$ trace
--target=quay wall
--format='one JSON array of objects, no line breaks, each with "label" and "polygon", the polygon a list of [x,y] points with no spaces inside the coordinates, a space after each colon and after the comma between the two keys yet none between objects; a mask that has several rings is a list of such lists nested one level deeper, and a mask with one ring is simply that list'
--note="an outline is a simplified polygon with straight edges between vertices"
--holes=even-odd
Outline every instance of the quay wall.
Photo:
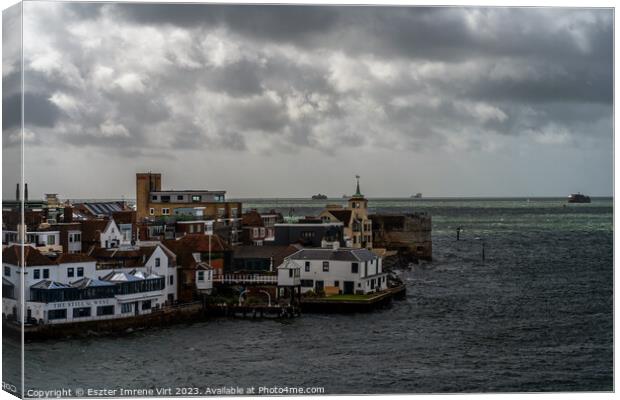
[{"label": "quay wall", "polygon": [[430,215],[425,213],[407,214],[396,215],[388,214],[377,214],[369,215],[372,221],[373,233],[373,246],[377,248],[385,248],[389,250],[395,250],[404,255],[423,260],[432,260],[432,220]]},{"label": "quay wall", "polygon": [[381,295],[368,300],[335,300],[327,298],[311,298],[302,299],[301,304],[301,311],[304,313],[337,313],[341,314],[356,313],[365,313],[370,312],[384,308],[389,307],[393,300],[403,300],[406,294],[406,287],[403,285],[389,289]]},{"label": "quay wall", "polygon": [[[201,303],[192,303],[143,315],[124,318],[61,324],[31,325],[25,327],[24,332],[27,340],[37,340],[93,336],[122,333],[145,329],[149,327],[164,326],[182,322],[192,322],[201,320],[206,317]],[[8,335],[20,336],[20,325],[8,320],[3,320],[3,327]]]}]

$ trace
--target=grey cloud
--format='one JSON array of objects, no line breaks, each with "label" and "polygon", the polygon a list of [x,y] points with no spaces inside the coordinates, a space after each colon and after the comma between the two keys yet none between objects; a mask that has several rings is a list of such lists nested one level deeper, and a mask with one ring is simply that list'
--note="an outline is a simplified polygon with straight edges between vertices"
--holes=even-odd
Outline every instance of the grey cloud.
[{"label": "grey cloud", "polygon": [[245,97],[262,93],[263,89],[260,74],[261,67],[255,63],[252,63],[247,60],[243,60],[236,63],[224,67],[216,68],[202,72],[205,76],[208,86],[217,91],[225,92],[234,97]]},{"label": "grey cloud", "polygon": [[[98,146],[118,149],[129,155],[171,145],[173,149],[200,149],[222,147],[238,151],[247,150],[250,135],[260,135],[276,149],[337,147],[346,143],[350,146],[381,145],[380,131],[390,132],[389,146],[402,144],[412,148],[440,148],[446,144],[445,133],[459,130],[517,136],[550,124],[583,135],[581,125],[595,124],[595,137],[610,134],[603,128],[611,116],[612,88],[611,60],[612,30],[609,10],[393,7],[239,6],[168,4],[69,5],[61,23],[50,23],[53,44],[84,82],[83,87],[70,80],[28,69],[27,84],[46,93],[68,93],[88,107],[73,115],[61,114],[44,96],[26,101],[37,108],[37,118],[31,123],[52,128],[59,121],[70,127],[59,138],[77,146]],[[186,55],[202,67],[187,66],[171,48],[159,70],[150,70],[141,76],[146,83],[144,92],[130,94],[111,84],[106,90],[92,88],[93,65],[123,59],[126,49],[117,48],[99,52],[88,50],[67,28],[74,21],[89,21],[94,26],[107,17],[120,26],[150,26],[162,29],[173,26],[190,35],[193,42]],[[216,67],[206,63],[211,55],[196,44],[217,28],[229,40],[241,45],[241,57]],[[367,78],[370,84],[355,84],[347,91],[341,91],[334,82],[328,56],[339,52],[353,64],[361,66],[348,76],[353,80]],[[372,77],[362,64],[369,57],[390,66],[414,65],[411,70],[399,69],[394,80]],[[108,121],[124,126],[128,134],[112,138],[101,135],[100,126]],[[406,106],[395,106],[391,103],[400,96],[410,95],[423,99]],[[476,107],[483,107],[482,114],[496,108],[506,115],[500,118],[476,115]],[[316,129],[321,123],[330,127],[332,140],[326,143]],[[210,108],[210,96],[225,100],[225,109]],[[424,73],[425,63],[443,65],[439,73]],[[171,141],[163,144],[148,139],[166,132]],[[290,116],[287,103],[304,110],[302,116]],[[509,66],[513,71],[497,75],[498,66]],[[381,107],[386,117],[367,117]],[[132,72],[119,65],[111,65],[121,72]],[[268,92],[280,98],[280,103],[266,96]],[[364,97],[369,103],[351,106]],[[306,58],[303,62],[295,58],[296,53]],[[329,106],[321,108],[318,98]],[[475,136],[468,140],[478,146]],[[538,110],[530,116],[527,109]]]},{"label": "grey cloud", "polygon": [[216,144],[224,148],[230,149],[238,151],[242,151],[247,149],[247,145],[243,136],[237,132],[224,132],[219,138],[216,142]]},{"label": "grey cloud", "polygon": [[147,7],[137,4],[117,4],[113,7],[124,17],[132,21],[145,24],[169,24],[183,27],[192,26],[203,26],[208,27],[227,26],[240,33],[269,40],[294,41],[308,41],[313,34],[321,34],[335,25],[338,17],[331,7],[295,6],[246,5],[242,6],[186,4],[152,4]]},{"label": "grey cloud", "polygon": [[[24,95],[24,119],[26,125],[30,125],[48,127],[52,127],[60,117],[60,110],[43,95],[38,93],[31,93],[29,92]],[[21,125],[21,100],[22,96],[18,93],[3,99],[3,130],[15,127]]]}]

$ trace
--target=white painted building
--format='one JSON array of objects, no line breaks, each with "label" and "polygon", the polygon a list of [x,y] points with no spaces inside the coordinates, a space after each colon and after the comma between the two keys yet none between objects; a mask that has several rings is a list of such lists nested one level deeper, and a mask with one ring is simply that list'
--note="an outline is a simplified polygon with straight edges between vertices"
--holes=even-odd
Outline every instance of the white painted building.
[{"label": "white painted building", "polygon": [[312,290],[316,292],[322,292],[327,290],[344,294],[365,294],[382,290],[387,288],[387,273],[383,272],[382,265],[382,259],[367,249],[338,248],[336,245],[335,248],[304,248],[286,258],[281,267],[283,267],[292,259],[300,268],[300,281],[302,293]]},{"label": "white painted building", "polygon": [[[159,244],[153,246],[130,249],[128,253],[123,255],[121,249],[99,250],[109,252],[110,258],[101,262],[88,255],[82,254],[61,254],[54,257],[43,255],[33,247],[28,246],[24,248],[26,264],[24,300],[26,304],[26,318],[30,321],[34,320],[40,323],[62,323],[127,317],[151,312],[170,304],[177,299],[176,263],[174,254],[163,245]],[[14,316],[18,318],[20,313],[19,307],[21,295],[21,284],[20,251],[19,246],[10,246],[3,251],[3,317]],[[127,261],[127,254],[135,256],[131,264],[110,262],[116,259]]]},{"label": "white painted building", "polygon": [[196,263],[196,277],[195,275],[196,288],[198,292],[207,294],[211,294],[213,287],[213,269],[208,263],[202,262]]},{"label": "white painted building", "polygon": [[126,241],[126,237],[113,219],[110,219],[107,225],[104,230],[100,234],[100,247],[105,248],[114,248],[118,247],[122,244],[129,244],[131,240]]},{"label": "white painted building", "polygon": [[[41,252],[54,251],[62,251],[62,246],[60,243],[60,231],[45,230],[40,231],[26,232],[25,243],[35,247]],[[18,233],[17,231],[3,230],[2,234],[3,236],[3,244],[6,246],[17,244]]]}]

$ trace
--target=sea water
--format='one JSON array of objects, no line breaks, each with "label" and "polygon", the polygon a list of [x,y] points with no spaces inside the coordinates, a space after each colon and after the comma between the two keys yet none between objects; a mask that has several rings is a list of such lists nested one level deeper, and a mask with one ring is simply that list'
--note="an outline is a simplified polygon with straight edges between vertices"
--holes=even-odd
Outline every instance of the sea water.
[{"label": "sea water", "polygon": [[[367,314],[341,315],[307,315],[288,321],[215,319],[207,322],[151,329],[119,337],[98,337],[26,343],[26,388],[39,389],[82,388],[135,390],[152,388],[285,387],[323,387],[326,394],[563,391],[608,391],[613,389],[613,199],[595,197],[590,204],[567,204],[565,199],[370,199],[371,212],[428,212],[433,218],[433,262],[422,262],[402,274],[407,284],[407,300],[394,302],[391,308]],[[316,215],[328,203],[343,202],[339,199],[325,201],[244,199],[244,209],[272,210],[295,216]],[[4,360],[17,359],[19,346],[4,339]],[[5,380],[13,376],[5,361]],[[461,240],[456,241],[456,227],[462,227]],[[482,260],[482,243],[486,254]]]}]

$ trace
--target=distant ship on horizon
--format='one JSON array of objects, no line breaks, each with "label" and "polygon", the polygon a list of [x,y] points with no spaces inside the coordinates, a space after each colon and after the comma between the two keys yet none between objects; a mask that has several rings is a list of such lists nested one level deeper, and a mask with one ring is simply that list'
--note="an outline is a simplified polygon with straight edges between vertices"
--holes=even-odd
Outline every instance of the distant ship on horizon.
[{"label": "distant ship on horizon", "polygon": [[590,197],[582,194],[581,193],[577,193],[575,194],[571,194],[568,198],[568,203],[590,203],[591,201]]},{"label": "distant ship on horizon", "polygon": [[320,193],[315,195],[311,196],[312,200],[323,200],[328,199],[328,196],[327,196],[323,194]]},{"label": "distant ship on horizon", "polygon": [[421,199],[422,197],[422,193],[418,193],[420,192],[416,193],[416,194],[411,196],[411,198],[416,199]]}]

